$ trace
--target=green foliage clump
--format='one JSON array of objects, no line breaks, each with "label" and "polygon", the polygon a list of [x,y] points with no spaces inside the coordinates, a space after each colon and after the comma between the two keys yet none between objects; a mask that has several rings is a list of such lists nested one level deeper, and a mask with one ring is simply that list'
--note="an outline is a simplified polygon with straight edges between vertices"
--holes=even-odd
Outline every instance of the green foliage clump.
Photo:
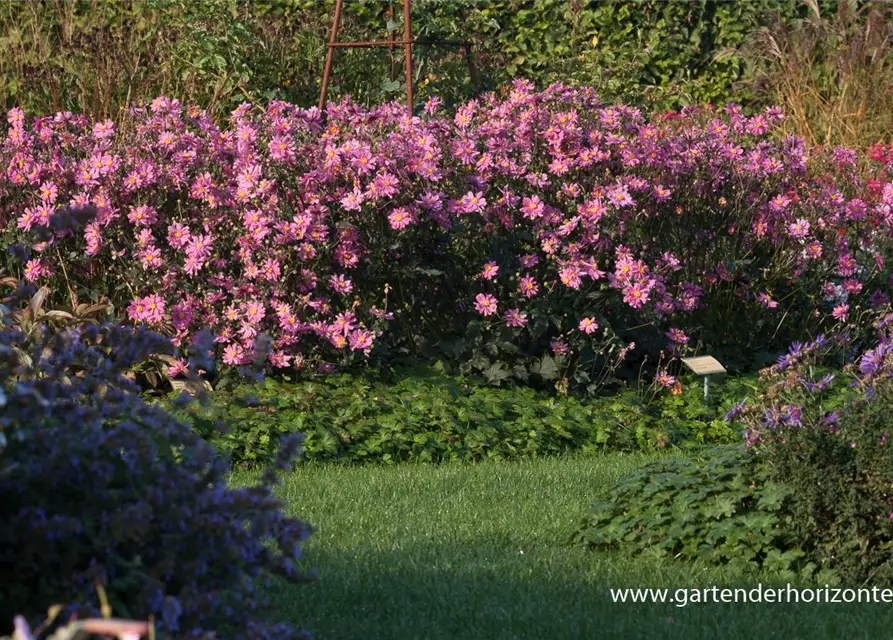
[{"label": "green foliage clump", "polygon": [[33,112],[49,113],[67,111],[87,113],[96,118],[116,117],[131,104],[143,103],[159,95],[175,96],[188,105],[199,105],[215,116],[225,116],[243,101],[262,101],[278,98],[307,102],[317,90],[311,65],[322,65],[325,26],[321,22],[316,30],[262,17],[253,4],[227,0],[211,0],[199,3],[182,0],[136,0],[132,2],[95,2],[91,0],[77,0],[61,3],[0,3],[0,104],[5,110],[17,105]]},{"label": "green foliage clump", "polygon": [[[735,570],[744,571],[760,568],[782,578],[813,575],[817,567],[805,561],[805,552],[799,547],[788,526],[786,507],[790,498],[790,488],[773,480],[761,458],[739,445],[713,448],[698,457],[674,459],[656,462],[621,480],[614,488],[598,497],[574,537],[574,541],[596,548],[622,549],[634,555],[647,554],[726,564]],[[835,576],[826,571],[818,578],[823,581],[833,580]]]},{"label": "green foliage clump", "polygon": [[282,434],[304,433],[304,461],[376,462],[391,463],[401,461],[430,462],[466,460],[533,458],[572,451],[630,451],[733,441],[741,436],[721,420],[721,407],[731,403],[742,383],[732,383],[717,395],[717,409],[705,407],[696,387],[683,396],[664,396],[654,400],[633,390],[584,402],[574,397],[558,397],[523,387],[494,388],[477,379],[447,375],[442,366],[406,370],[389,380],[388,374],[330,375],[299,383],[267,380],[260,384],[221,385],[206,407],[192,406],[176,410],[200,435],[241,462],[262,463],[270,459]]},{"label": "green foliage clump", "polygon": [[[805,11],[795,2],[741,2],[636,0],[629,2],[595,2],[555,0],[471,0],[463,2],[416,0],[413,4],[413,31],[421,39],[471,42],[472,71],[464,50],[440,47],[416,47],[414,54],[416,92],[423,98],[435,94],[450,103],[461,103],[476,94],[524,77],[543,87],[558,80],[565,84],[593,86],[607,100],[627,102],[658,111],[707,102],[747,101],[754,92],[735,85],[747,71],[747,60],[738,50],[751,34],[777,17],[786,23]],[[338,51],[333,95],[350,94],[362,101],[379,101],[405,92],[399,46],[395,55],[384,50]],[[399,41],[402,28],[399,2],[391,21],[385,0],[346,3],[342,25],[345,39],[382,39],[385,34]],[[329,35],[317,25],[329,25],[335,1],[288,0],[260,3],[267,15],[301,23],[302,32],[321,39]]]}]

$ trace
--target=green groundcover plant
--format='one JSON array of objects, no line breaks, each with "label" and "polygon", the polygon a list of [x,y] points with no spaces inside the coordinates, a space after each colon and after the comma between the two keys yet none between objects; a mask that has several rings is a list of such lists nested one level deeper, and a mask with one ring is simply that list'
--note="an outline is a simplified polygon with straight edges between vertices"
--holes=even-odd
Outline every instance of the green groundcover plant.
[{"label": "green groundcover plant", "polygon": [[[793,577],[799,574],[811,575],[817,567],[804,561],[805,554],[785,526],[785,504],[790,490],[772,479],[761,459],[738,444],[708,451],[690,458],[656,462],[623,479],[612,489],[597,499],[572,540],[595,548],[621,549],[629,553],[702,560],[729,565],[736,570],[763,568],[782,577]],[[823,574],[821,579],[832,579],[830,575]]]},{"label": "green groundcover plant", "polygon": [[172,409],[219,449],[231,452],[234,461],[254,464],[269,460],[283,434],[304,433],[303,461],[375,462],[472,460],[530,458],[566,452],[653,450],[669,447],[738,441],[741,435],[723,420],[723,414],[752,385],[748,379],[730,379],[716,386],[711,407],[704,404],[698,384],[677,395],[631,390],[608,397],[584,401],[569,396],[559,397],[524,387],[493,388],[480,379],[448,373],[443,365],[357,375],[333,374],[298,383],[268,379],[259,384],[248,382],[220,385],[206,404]]}]

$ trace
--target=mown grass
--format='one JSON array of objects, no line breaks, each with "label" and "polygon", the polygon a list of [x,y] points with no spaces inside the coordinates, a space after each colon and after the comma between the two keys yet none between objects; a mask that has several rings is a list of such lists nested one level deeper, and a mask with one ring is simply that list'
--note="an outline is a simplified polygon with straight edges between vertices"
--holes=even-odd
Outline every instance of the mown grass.
[{"label": "mown grass", "polygon": [[567,540],[598,489],[646,463],[655,456],[617,455],[563,458],[523,462],[428,466],[416,465],[345,467],[308,465],[286,478],[282,491],[292,511],[318,527],[307,548],[307,563],[318,571],[318,578],[309,585],[278,585],[273,597],[281,615],[312,632],[316,638],[814,638],[870,638],[889,637],[893,607],[882,604],[695,604],[613,603],[609,588],[656,588],[753,586],[766,576],[737,574],[703,565],[592,552],[568,545]]}]

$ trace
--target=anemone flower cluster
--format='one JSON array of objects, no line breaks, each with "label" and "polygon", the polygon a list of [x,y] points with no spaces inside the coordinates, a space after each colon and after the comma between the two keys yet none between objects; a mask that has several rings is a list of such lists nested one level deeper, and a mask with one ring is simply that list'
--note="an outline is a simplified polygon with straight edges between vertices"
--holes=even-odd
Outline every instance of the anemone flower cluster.
[{"label": "anemone flower cluster", "polygon": [[[568,359],[585,352],[605,352],[606,340],[648,343],[635,327],[646,327],[676,355],[694,347],[732,341],[744,347],[765,346],[854,321],[862,310],[890,300],[884,255],[893,227],[893,184],[886,180],[887,155],[807,149],[799,139],[779,135],[780,109],[746,117],[737,106],[693,109],[648,119],[636,108],[602,103],[591,89],[553,85],[540,92],[522,80],[446,112],[434,99],[416,116],[397,103],[366,109],[347,100],[322,112],[275,101],[263,107],[244,104],[221,126],[200,110],[163,97],[115,122],[95,122],[69,112],[29,119],[13,108],[0,149],[0,224],[35,253],[21,274],[29,280],[84,294],[101,289],[133,320],[168,332],[182,346],[204,325],[217,335],[218,356],[234,367],[251,361],[255,336],[264,331],[274,339],[267,363],[278,368],[366,357],[380,341],[399,340],[416,331],[460,333],[471,319],[508,342],[532,343]],[[94,204],[97,216],[76,233],[48,227],[56,207]]]}]

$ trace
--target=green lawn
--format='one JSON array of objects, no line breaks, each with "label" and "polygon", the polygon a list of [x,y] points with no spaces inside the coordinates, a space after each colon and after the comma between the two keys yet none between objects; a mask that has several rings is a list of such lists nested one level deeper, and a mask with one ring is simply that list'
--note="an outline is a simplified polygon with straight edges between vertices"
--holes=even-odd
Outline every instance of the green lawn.
[{"label": "green lawn", "polygon": [[638,560],[571,547],[565,542],[597,490],[653,457],[610,455],[524,462],[429,466],[361,467],[304,466],[286,480],[283,490],[293,512],[318,527],[307,548],[308,564],[318,570],[318,580],[308,585],[282,585],[274,595],[281,614],[312,632],[316,639],[337,638],[717,638],[876,638],[893,636],[893,604],[691,604],[681,609],[673,604],[614,604],[608,588],[631,587],[753,586],[756,578],[674,561]]}]

